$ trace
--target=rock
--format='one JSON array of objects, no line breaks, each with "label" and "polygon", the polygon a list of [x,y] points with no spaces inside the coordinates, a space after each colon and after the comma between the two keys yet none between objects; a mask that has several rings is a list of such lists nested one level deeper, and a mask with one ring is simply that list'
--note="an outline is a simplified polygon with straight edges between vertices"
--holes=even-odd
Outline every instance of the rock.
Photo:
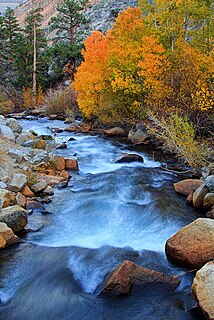
[{"label": "rock", "polygon": [[28,186],[24,187],[21,191],[22,194],[27,197],[34,197],[34,194]]},{"label": "rock", "polygon": [[70,177],[69,173],[65,170],[63,170],[62,172],[61,170],[60,177],[62,177],[66,180],[68,180]]},{"label": "rock", "polygon": [[20,164],[24,159],[24,158],[26,155],[25,153],[17,149],[14,149],[10,148],[7,153],[10,156],[14,159],[16,160],[16,162]]},{"label": "rock", "polygon": [[187,268],[197,269],[201,267],[206,263],[214,258],[214,220],[205,218],[199,218],[181,229],[177,233],[167,240],[165,248],[166,254],[168,259],[173,263],[180,266]]},{"label": "rock", "polygon": [[130,130],[128,136],[128,141],[132,142],[132,143],[137,145],[138,144],[144,143],[146,141],[150,138],[152,137],[148,134],[149,133],[143,130],[139,129],[136,131],[134,130]]},{"label": "rock", "polygon": [[44,135],[40,135],[39,134],[38,139],[47,140],[53,140],[53,137],[50,135],[46,135],[42,134]]},{"label": "rock", "polygon": [[6,242],[2,236],[0,234],[0,248],[4,248],[6,244]]},{"label": "rock", "polygon": [[16,119],[11,118],[6,120],[6,125],[15,133],[21,134],[23,130],[22,126],[19,123]]},{"label": "rock", "polygon": [[193,282],[192,289],[193,294],[205,316],[209,319],[214,319],[214,262],[212,261],[211,261],[206,264],[197,272]]},{"label": "rock", "polygon": [[0,222],[3,222],[7,224],[7,226],[13,230],[13,232],[17,232],[23,229],[27,224],[28,223],[27,218],[27,211],[19,206],[18,205],[14,205],[0,210]]},{"label": "rock", "polygon": [[46,152],[42,152],[38,154],[33,157],[30,162],[31,164],[36,165],[42,162],[48,162],[50,159],[50,157],[48,153]]},{"label": "rock", "polygon": [[165,274],[139,266],[128,260],[125,260],[116,268],[109,274],[104,282],[101,286],[101,293],[106,294],[112,296],[127,296],[131,294],[131,290],[134,285],[143,286],[156,283],[157,284],[163,284],[167,285],[171,289],[175,289],[179,285],[180,281],[179,279],[171,276],[166,276]]},{"label": "rock", "polygon": [[22,145],[27,141],[36,139],[35,138],[35,136],[30,132],[24,132],[20,134],[16,140],[16,143],[20,144],[18,145]]},{"label": "rock", "polygon": [[189,205],[193,205],[193,190],[188,196],[186,200],[186,203]]},{"label": "rock", "polygon": [[10,228],[4,223],[0,222],[0,233],[1,237],[6,241],[5,246],[8,245],[9,245],[19,242],[19,238],[15,235],[14,234],[11,228]]},{"label": "rock", "polygon": [[29,148],[34,148],[35,142],[34,140],[28,140],[22,143],[23,148],[24,147]]},{"label": "rock", "polygon": [[1,181],[0,182],[0,189],[6,189],[7,188],[7,184]]},{"label": "rock", "polygon": [[65,157],[65,169],[71,170],[75,171],[78,170],[78,163],[76,159],[74,158],[66,159]]},{"label": "rock", "polygon": [[188,196],[193,190],[193,192],[199,187],[203,184],[203,182],[202,180],[194,179],[186,179],[184,180],[183,180],[174,184],[175,191],[182,194]]},{"label": "rock", "polygon": [[37,201],[31,200],[29,201],[27,201],[26,205],[26,209],[29,210],[37,211],[42,212],[46,211],[44,205],[41,203]]},{"label": "rock", "polygon": [[211,164],[211,165],[201,168],[201,172],[202,176],[204,179],[211,175],[214,175],[214,164]]},{"label": "rock", "polygon": [[131,162],[135,162],[136,161],[140,162],[144,162],[144,160],[142,156],[135,154],[121,154],[117,159],[116,157],[115,162],[118,163],[129,162],[127,163]]},{"label": "rock", "polygon": [[196,209],[197,208],[203,207],[204,199],[205,196],[208,192],[208,188],[204,185],[206,184],[202,184],[201,186],[197,188],[195,192],[193,194],[193,205]]},{"label": "rock", "polygon": [[213,219],[214,219],[214,205],[209,212],[208,210],[207,214],[206,212],[206,217]]},{"label": "rock", "polygon": [[204,198],[204,201],[203,206],[205,210],[207,210],[213,207],[214,205],[214,193],[207,193]]},{"label": "rock", "polygon": [[4,189],[0,189],[0,208],[5,208],[9,206],[14,199],[15,197],[12,192],[9,191]]},{"label": "rock", "polygon": [[64,180],[64,177],[57,176],[47,175],[42,177],[46,180],[46,181],[48,185],[53,186],[57,185],[64,182],[65,178]]},{"label": "rock", "polygon": [[104,130],[104,133],[109,136],[125,136],[125,132],[122,128],[118,127],[116,127],[106,130]]},{"label": "rock", "polygon": [[10,181],[8,185],[10,190],[16,192],[18,192],[26,186],[27,182],[27,177],[23,174],[14,174],[11,181]]},{"label": "rock", "polygon": [[51,186],[47,186],[43,191],[44,194],[47,195],[53,195],[54,193],[54,191],[52,187]]},{"label": "rock", "polygon": [[38,193],[45,189],[47,186],[47,185],[46,181],[42,180],[41,181],[37,183],[32,186],[31,187],[31,188],[34,193]]},{"label": "rock", "polygon": [[58,149],[66,149],[67,147],[67,146],[66,142],[64,142],[60,144],[55,148]]},{"label": "rock", "polygon": [[205,180],[205,186],[208,188],[209,192],[212,192],[210,193],[214,192],[214,175],[212,175],[208,176]]},{"label": "rock", "polygon": [[9,178],[8,176],[5,176],[1,178],[1,181],[5,183],[8,182]]},{"label": "rock", "polygon": [[5,125],[0,125],[0,134],[4,137],[14,142],[15,142],[15,136],[13,132],[10,128]]},{"label": "rock", "polygon": [[57,128],[50,128],[53,133],[62,133],[63,131],[63,129]]},{"label": "rock", "polygon": [[65,159],[61,156],[52,156],[50,160],[50,162],[54,167],[56,170],[60,171],[65,170]]},{"label": "rock", "polygon": [[16,204],[21,207],[25,208],[26,203],[26,199],[24,195],[22,193],[18,192],[18,193],[15,199],[16,199]]}]

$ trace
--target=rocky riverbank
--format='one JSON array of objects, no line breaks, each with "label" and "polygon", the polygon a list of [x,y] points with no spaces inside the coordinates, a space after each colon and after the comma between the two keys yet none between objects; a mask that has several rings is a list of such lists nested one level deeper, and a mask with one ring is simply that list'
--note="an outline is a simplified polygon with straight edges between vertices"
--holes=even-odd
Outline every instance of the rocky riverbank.
[{"label": "rocky riverbank", "polygon": [[[66,148],[65,144],[57,145],[52,136],[44,135],[39,136],[34,132],[25,132],[15,119],[6,119],[1,116],[0,133],[0,197],[1,201],[0,218],[0,244],[1,248],[19,241],[18,236],[23,229],[32,229],[27,225],[28,215],[39,206],[41,210],[45,210],[42,203],[50,201],[54,193],[54,185],[66,186],[72,170],[78,170],[77,158],[73,157],[68,159],[55,155],[53,150],[57,147]],[[209,319],[213,319],[213,310],[212,303],[214,295],[212,285],[207,287],[207,281],[212,284],[214,280],[213,273],[214,245],[214,220],[206,217],[196,220],[179,231],[166,242],[166,255],[171,262],[182,267],[199,270],[194,281],[193,290],[194,295],[204,313]],[[143,286],[157,283],[163,285],[172,285],[173,289],[179,284],[179,279],[158,274],[153,270],[141,268],[129,261],[124,261],[107,276],[100,288],[102,294],[119,295],[129,295],[133,286]],[[188,197],[188,203],[192,203],[204,215],[213,210],[212,196],[213,192],[213,174],[212,167],[205,169],[201,179],[188,179],[175,184],[175,190]],[[152,137],[148,135],[144,129],[140,127],[129,133],[128,140],[134,144],[144,144],[151,143]],[[126,137],[127,133],[123,129],[116,127],[108,130],[97,130],[96,132],[105,136]],[[123,154],[119,157],[115,157],[115,163],[137,161],[143,162],[143,158],[133,154]],[[80,132],[95,133],[89,125],[74,125],[65,130],[73,132]],[[54,132],[60,132],[64,129],[58,128]],[[204,299],[206,294],[206,304]]]}]

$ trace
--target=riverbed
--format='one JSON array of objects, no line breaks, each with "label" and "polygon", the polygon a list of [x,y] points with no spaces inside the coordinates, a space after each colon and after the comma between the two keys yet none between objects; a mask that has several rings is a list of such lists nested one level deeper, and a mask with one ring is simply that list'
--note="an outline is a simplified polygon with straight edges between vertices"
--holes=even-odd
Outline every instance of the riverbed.
[{"label": "riverbed", "polygon": [[[173,188],[173,183],[183,178],[177,174],[163,170],[160,162],[155,159],[154,150],[143,147],[134,147],[127,144],[125,140],[114,139],[78,133],[63,132],[55,135],[56,142],[67,142],[67,149],[56,149],[56,153],[68,158],[74,155],[78,158],[79,169],[77,173],[71,173],[72,177],[67,188],[55,188],[55,194],[50,204],[46,204],[46,214],[36,213],[29,216],[29,224],[38,223],[44,226],[37,232],[29,233],[23,237],[21,243],[3,250],[0,254],[0,300],[0,319],[9,320],[130,320],[182,320],[201,319],[201,315],[192,309],[195,304],[191,294],[192,273],[186,273],[187,270],[172,265],[165,256],[164,249],[166,240],[181,228],[198,217],[196,212],[185,204],[185,198],[176,194]],[[152,286],[135,290],[129,298],[114,298],[99,296],[96,290],[107,274],[127,258],[141,266],[173,275],[185,274],[180,277],[181,283],[175,291],[169,291]],[[40,134],[51,134],[50,128],[63,128],[67,126],[61,121],[49,121],[44,118],[37,120],[19,120],[25,131],[34,130]],[[136,153],[144,157],[144,162],[124,163],[113,162],[121,153]],[[67,141],[72,137],[73,141]]]}]

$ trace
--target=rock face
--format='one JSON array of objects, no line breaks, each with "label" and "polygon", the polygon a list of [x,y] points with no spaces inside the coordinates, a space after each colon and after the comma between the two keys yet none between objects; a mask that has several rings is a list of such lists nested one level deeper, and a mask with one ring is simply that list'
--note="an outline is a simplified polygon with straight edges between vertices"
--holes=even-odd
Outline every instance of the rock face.
[{"label": "rock face", "polygon": [[5,125],[0,125],[0,134],[4,137],[14,142],[15,142],[15,136],[13,132],[10,128]]},{"label": "rock face", "polygon": [[25,187],[27,183],[27,179],[25,175],[23,174],[14,174],[11,181],[10,180],[9,186],[10,190],[15,192],[19,192],[21,189]]},{"label": "rock face", "polygon": [[193,192],[199,187],[203,184],[203,182],[202,180],[194,179],[185,179],[187,180],[183,180],[174,184],[175,191],[184,195],[188,195],[187,196],[192,192]]},{"label": "rock face", "polygon": [[19,238],[15,235],[14,234],[11,228],[10,228],[4,223],[0,222],[0,234],[5,241],[6,242],[4,246],[13,244],[19,242]]},{"label": "rock face", "polygon": [[131,162],[136,162],[136,161],[140,162],[144,162],[144,160],[142,156],[135,154],[121,154],[121,156],[120,156],[116,159],[115,160],[116,163]]},{"label": "rock face", "polygon": [[192,287],[192,291],[194,296],[198,302],[199,305],[205,315],[208,319],[214,320],[214,262],[212,261],[210,262],[209,262],[200,269],[196,274]]},{"label": "rock face", "polygon": [[13,205],[15,206],[8,207],[0,210],[0,222],[3,222],[7,224],[7,226],[13,230],[13,232],[17,232],[21,230],[26,226],[28,222],[27,217],[27,211],[17,205]]},{"label": "rock face", "polygon": [[104,131],[105,134],[109,136],[125,136],[125,132],[122,128],[118,127],[115,127]]},{"label": "rock face", "polygon": [[180,281],[178,278],[167,276],[165,274],[152,270],[141,267],[128,260],[125,260],[115,269],[109,274],[101,287],[101,293],[106,294],[112,296],[127,296],[131,294],[131,290],[134,285],[138,285],[143,286],[156,283],[157,284],[163,284],[167,285],[171,289],[175,289],[179,285]]},{"label": "rock face", "polygon": [[208,193],[208,188],[204,185],[206,184],[202,184],[199,188],[197,188],[195,192],[193,194],[193,205],[195,208],[199,208],[203,206],[204,200],[205,195]]},{"label": "rock face", "polygon": [[180,230],[177,233],[167,240],[165,248],[168,259],[173,263],[180,266],[193,269],[197,269],[201,267],[206,263],[214,259],[214,220],[210,219],[203,218],[199,218],[190,224],[184,227]]}]

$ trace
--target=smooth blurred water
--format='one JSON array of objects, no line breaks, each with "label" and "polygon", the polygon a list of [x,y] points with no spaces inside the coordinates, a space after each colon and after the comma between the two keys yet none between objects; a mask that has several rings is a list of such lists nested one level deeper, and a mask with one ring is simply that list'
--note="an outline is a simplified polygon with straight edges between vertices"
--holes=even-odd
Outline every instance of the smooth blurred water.
[{"label": "smooth blurred water", "polygon": [[[201,319],[189,311],[195,305],[191,295],[192,274],[183,275],[181,284],[174,293],[156,288],[145,288],[125,299],[101,298],[95,294],[96,289],[103,280],[106,274],[124,260],[128,259],[145,267],[173,275],[182,273],[183,270],[170,264],[165,257],[164,248],[166,240],[183,226],[196,219],[196,213],[185,205],[185,201],[174,192],[173,183],[178,177],[161,169],[160,163],[152,159],[153,151],[135,150],[122,141],[106,139],[102,137],[63,132],[55,137],[59,141],[67,141],[71,136],[76,140],[67,142],[68,148],[55,150],[59,154],[68,157],[76,153],[79,163],[79,173],[72,173],[73,177],[66,189],[55,189],[55,195],[52,202],[46,206],[51,215],[34,214],[28,218],[30,222],[37,219],[46,226],[37,233],[29,233],[24,239],[24,243],[7,249],[1,252],[1,265],[0,274],[1,278],[0,295],[2,303],[0,307],[0,319],[21,320],[60,319],[64,320],[97,319],[121,320],[172,319]],[[61,121],[49,122],[45,119],[37,121],[21,120],[20,122],[27,131],[31,129],[43,134],[50,133],[49,127],[66,127]],[[136,153],[144,157],[145,161],[125,164],[113,163],[117,156],[125,152]]]}]

